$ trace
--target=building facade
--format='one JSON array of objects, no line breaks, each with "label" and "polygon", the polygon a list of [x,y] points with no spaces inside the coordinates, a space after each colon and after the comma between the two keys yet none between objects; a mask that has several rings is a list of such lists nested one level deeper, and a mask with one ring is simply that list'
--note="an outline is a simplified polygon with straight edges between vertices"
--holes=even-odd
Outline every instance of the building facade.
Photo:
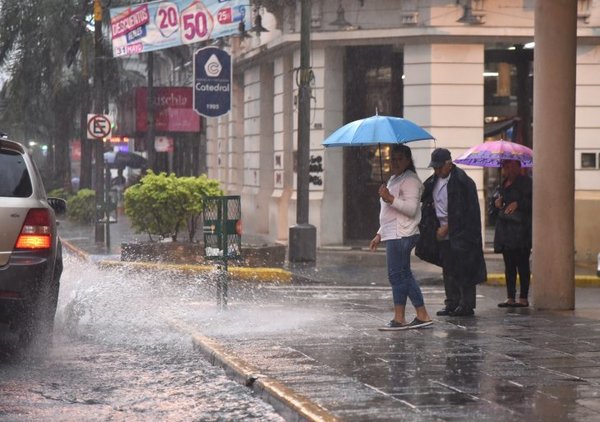
[{"label": "building facade", "polygon": [[[450,149],[454,157],[486,139],[507,138],[534,147],[537,155],[545,151],[532,145],[534,0],[312,0],[311,45],[311,83],[309,220],[317,229],[317,245],[366,246],[376,231],[379,207],[376,190],[388,171],[389,147],[324,149],[321,142],[342,124],[378,113],[406,117],[435,135],[436,141],[411,142],[418,173],[423,180],[432,173],[427,167],[431,150],[438,145]],[[290,227],[296,223],[296,172],[298,87],[296,74],[300,64],[300,1],[264,1],[255,10],[268,32],[232,40],[230,50],[234,58],[233,108],[227,116],[206,120],[207,175],[221,181],[228,194],[241,194],[244,232],[263,236],[272,241],[287,242]],[[600,247],[597,235],[600,225],[600,135],[600,3],[589,0],[578,0],[577,92],[575,147],[575,251],[577,260],[595,260]],[[485,213],[488,192],[499,182],[499,170],[462,166],[478,184],[483,225],[487,225]]]}]

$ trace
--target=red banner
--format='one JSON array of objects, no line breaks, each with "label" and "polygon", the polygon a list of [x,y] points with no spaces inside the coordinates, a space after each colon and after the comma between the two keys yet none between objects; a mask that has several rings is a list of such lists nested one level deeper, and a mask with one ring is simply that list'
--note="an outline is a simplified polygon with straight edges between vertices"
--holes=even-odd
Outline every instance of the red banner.
[{"label": "red banner", "polygon": [[[156,132],[198,132],[200,129],[200,117],[193,109],[193,95],[192,88],[184,87],[154,87],[155,128]],[[136,113],[136,132],[147,132],[147,88],[140,87],[135,89]]]}]

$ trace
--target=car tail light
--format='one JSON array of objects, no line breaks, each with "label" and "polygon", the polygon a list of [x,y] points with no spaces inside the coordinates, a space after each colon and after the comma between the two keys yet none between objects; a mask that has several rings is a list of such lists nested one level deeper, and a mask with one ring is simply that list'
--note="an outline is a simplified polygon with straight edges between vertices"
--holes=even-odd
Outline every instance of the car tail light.
[{"label": "car tail light", "polygon": [[14,249],[50,249],[52,242],[52,230],[49,210],[42,208],[29,210],[24,222],[19,236]]}]

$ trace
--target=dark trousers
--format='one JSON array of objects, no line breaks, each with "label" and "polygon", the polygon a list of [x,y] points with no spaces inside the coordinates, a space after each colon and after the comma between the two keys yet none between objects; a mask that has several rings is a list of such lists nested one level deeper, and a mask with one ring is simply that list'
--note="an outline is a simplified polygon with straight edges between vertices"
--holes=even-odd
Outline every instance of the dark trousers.
[{"label": "dark trousers", "polygon": [[445,304],[446,309],[453,310],[461,305],[465,310],[470,310],[476,308],[476,285],[471,284],[466,282],[466,280],[461,279],[461,273],[465,272],[460,266],[465,264],[460,262],[454,257],[450,248],[450,241],[447,240],[439,242],[442,263],[444,286],[446,295]]},{"label": "dark trousers", "polygon": [[531,273],[529,260],[531,251],[530,249],[523,248],[521,249],[507,250],[502,252],[505,266],[505,273],[507,292],[507,297],[511,299],[515,299],[516,293],[516,283],[517,271],[519,275],[520,289],[520,293],[519,297],[522,299],[527,299],[529,290]]}]

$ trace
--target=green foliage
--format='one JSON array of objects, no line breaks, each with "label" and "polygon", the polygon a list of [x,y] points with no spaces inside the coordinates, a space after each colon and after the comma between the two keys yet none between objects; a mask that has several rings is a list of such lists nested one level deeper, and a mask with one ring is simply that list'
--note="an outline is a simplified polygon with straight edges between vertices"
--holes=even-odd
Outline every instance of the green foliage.
[{"label": "green foliage", "polygon": [[64,188],[57,188],[51,190],[47,192],[47,197],[61,198],[65,200],[67,200],[74,196],[74,194],[65,190]]},{"label": "green foliage", "polygon": [[132,227],[138,233],[147,233],[152,241],[152,235],[158,235],[161,239],[170,237],[176,242],[179,232],[184,226],[187,228],[189,241],[193,241],[198,221],[204,208],[204,197],[210,195],[223,195],[218,182],[204,175],[197,177],[177,177],[173,174],[168,175],[164,173],[156,174],[151,171],[143,177],[139,183],[128,188],[125,192],[125,212],[131,221]]},{"label": "green foliage", "polygon": [[208,196],[218,196],[223,195],[223,191],[220,188],[218,180],[208,178],[205,174],[198,177],[184,177],[180,178],[181,183],[186,191],[190,192],[191,196],[190,200],[184,206],[187,212],[186,223],[189,239],[191,242],[196,234],[196,230],[204,208],[204,198]]},{"label": "green foliage", "polygon": [[67,201],[68,218],[73,221],[85,224],[92,224],[95,220],[95,191],[88,189],[82,189],[78,191],[76,195],[70,197]]},{"label": "green foliage", "polygon": [[[99,46],[101,61],[95,59],[94,33],[87,30],[93,11],[93,0],[0,0],[0,69],[3,81],[0,91],[0,127],[13,139],[25,139],[35,141],[48,146],[48,157],[40,162],[40,170],[47,175],[46,186],[60,186],[70,177],[69,156],[69,139],[85,137],[85,116],[91,108],[91,88],[89,81],[95,70],[94,65],[103,62],[103,103],[110,103],[147,79],[139,71],[125,70],[124,60],[112,60],[112,49],[109,37],[104,37]],[[112,6],[131,4],[131,0],[112,0]],[[106,27],[110,17],[106,7],[102,18]],[[87,180],[91,180],[91,166],[85,166],[81,172],[89,172]],[[35,116],[35,125],[25,116]],[[86,149],[81,152],[89,156],[91,149]],[[111,2],[103,0],[105,6]]]}]

